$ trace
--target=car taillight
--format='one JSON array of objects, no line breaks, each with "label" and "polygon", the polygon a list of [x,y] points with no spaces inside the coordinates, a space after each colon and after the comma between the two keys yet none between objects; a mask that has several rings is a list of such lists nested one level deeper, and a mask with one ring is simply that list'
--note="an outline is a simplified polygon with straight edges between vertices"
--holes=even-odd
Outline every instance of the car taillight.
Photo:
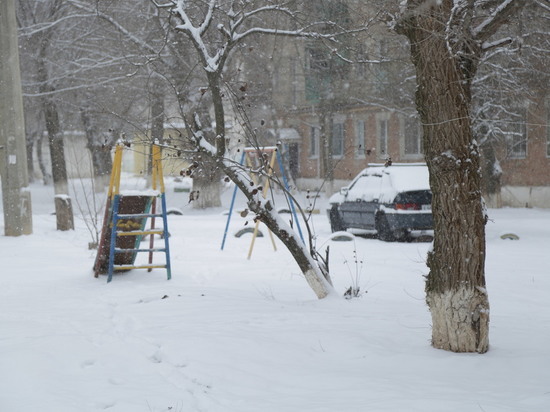
[{"label": "car taillight", "polygon": [[395,208],[398,210],[421,210],[421,205],[417,203],[396,203]]}]

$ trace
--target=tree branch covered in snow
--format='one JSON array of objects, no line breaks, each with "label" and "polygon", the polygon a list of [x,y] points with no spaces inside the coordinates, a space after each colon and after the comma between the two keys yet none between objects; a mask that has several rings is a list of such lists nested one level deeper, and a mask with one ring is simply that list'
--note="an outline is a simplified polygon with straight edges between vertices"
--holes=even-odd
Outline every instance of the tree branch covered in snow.
[{"label": "tree branch covered in snow", "polygon": [[[311,242],[311,232],[308,239],[309,247],[301,240],[293,228],[280,218],[271,201],[262,198],[260,189],[253,182],[242,166],[227,158],[226,151],[225,110],[224,104],[225,94],[230,93],[224,82],[224,71],[228,59],[234,49],[252,35],[263,35],[318,39],[324,39],[330,42],[337,42],[336,37],[347,31],[330,20],[305,23],[300,21],[299,15],[305,6],[288,1],[229,1],[211,0],[207,1],[177,0],[161,2],[152,0],[162,12],[167,13],[173,31],[183,33],[195,49],[208,83],[207,91],[213,105],[215,133],[207,132],[196,112],[187,123],[188,133],[196,152],[195,159],[206,164],[208,168],[219,171],[234,182],[248,200],[248,208],[256,214],[255,219],[264,223],[283,243],[294,257],[310,286],[319,298],[327,296],[332,290],[327,264],[317,253]],[[260,146],[256,145],[264,163],[262,167],[266,175],[269,167],[262,155]]]},{"label": "tree branch covered in snow", "polygon": [[[230,159],[218,157],[216,148],[205,140],[201,122],[196,114],[193,119],[193,126],[188,128],[191,140],[193,141],[200,158],[210,164],[214,164],[230,179],[234,182],[247,199],[247,205],[250,211],[255,214],[254,221],[260,221],[265,224],[270,231],[277,236],[289,251],[300,268],[307,282],[319,299],[324,298],[333,292],[332,286],[327,263],[317,252],[313,245],[311,232],[308,225],[308,245],[304,244],[293,227],[280,217],[272,201],[263,197],[263,188],[261,183],[255,183],[250,176],[250,170]],[[286,195],[292,196],[273,176],[262,148],[256,147],[262,163],[260,167],[254,170],[255,173],[265,176],[273,183],[279,183],[279,188],[286,190]]]},{"label": "tree branch covered in snow", "polygon": [[[526,0],[503,0],[498,2],[487,2],[490,3],[495,3],[490,5],[491,8],[489,14],[484,18],[482,22],[475,27],[472,31],[474,38],[478,41],[484,42],[490,37],[495,34],[498,29],[507,21],[509,17],[515,13],[526,4]],[[480,1],[481,6],[486,6],[485,1]]]}]

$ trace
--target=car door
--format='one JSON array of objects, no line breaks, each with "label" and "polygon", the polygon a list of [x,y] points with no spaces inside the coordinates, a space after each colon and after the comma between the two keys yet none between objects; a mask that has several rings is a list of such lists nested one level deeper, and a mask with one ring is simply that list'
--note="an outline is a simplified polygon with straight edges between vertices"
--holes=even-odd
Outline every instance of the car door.
[{"label": "car door", "polygon": [[346,200],[340,206],[339,210],[345,225],[347,228],[370,229],[375,229],[375,215],[378,208],[378,196],[381,178],[380,174],[370,174],[359,177],[349,189],[346,195]]}]

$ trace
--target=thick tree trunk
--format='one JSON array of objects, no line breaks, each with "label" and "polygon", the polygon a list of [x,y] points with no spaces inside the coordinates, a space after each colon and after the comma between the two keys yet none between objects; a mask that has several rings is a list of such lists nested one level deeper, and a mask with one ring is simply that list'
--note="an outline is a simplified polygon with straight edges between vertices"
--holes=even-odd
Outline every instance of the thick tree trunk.
[{"label": "thick tree trunk", "polygon": [[[476,352],[483,353],[488,350],[489,306],[484,274],[485,252],[485,230],[486,216],[484,212],[481,195],[480,153],[472,134],[469,111],[471,100],[470,87],[479,51],[470,49],[463,52],[450,50],[445,24],[449,19],[451,4],[445,1],[439,8],[440,16],[436,12],[410,17],[414,22],[407,25],[400,31],[410,39],[412,59],[416,69],[417,81],[416,104],[423,124],[425,156],[430,173],[430,182],[433,194],[432,207],[435,232],[433,251],[429,253],[427,264],[430,270],[426,284],[427,303],[432,315],[432,343],[434,347],[459,352]],[[468,46],[476,46],[473,40]]]},{"label": "thick tree trunk", "polygon": [[[199,209],[221,206],[221,179],[222,173],[217,163],[210,159],[204,158],[199,155],[197,159],[200,166],[193,172],[193,190],[195,199],[193,202],[193,207]],[[212,72],[207,74],[209,85],[209,89],[212,96],[212,100],[214,111],[215,129],[214,144],[217,150],[217,157],[219,161],[224,158],[226,149],[225,144],[225,113],[223,104],[222,93],[219,83],[219,78],[220,74],[216,72]],[[210,124],[209,116],[205,115]]]}]

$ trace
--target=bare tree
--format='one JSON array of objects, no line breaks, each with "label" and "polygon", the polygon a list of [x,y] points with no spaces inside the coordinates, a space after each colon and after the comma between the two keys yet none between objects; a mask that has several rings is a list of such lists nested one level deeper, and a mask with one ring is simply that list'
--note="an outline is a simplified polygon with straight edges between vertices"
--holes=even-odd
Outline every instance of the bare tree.
[{"label": "bare tree", "polygon": [[26,1],[20,1],[19,21],[24,22],[26,27],[40,25],[41,29],[28,33],[27,40],[23,46],[23,50],[28,51],[28,48],[33,48],[33,53],[23,54],[23,58],[33,55],[34,79],[45,128],[48,136],[55,194],[55,202],[58,230],[68,230],[74,228],[72,207],[68,192],[67,172],[64,147],[62,124],[58,107],[55,97],[55,77],[51,72],[53,54],[50,49],[51,45],[56,34],[54,22],[62,17],[63,13],[62,1],[54,0],[45,4],[32,4]]},{"label": "bare tree", "polygon": [[412,61],[415,66],[417,83],[416,104],[423,125],[425,156],[430,172],[430,181],[433,193],[432,203],[435,232],[434,244],[427,261],[430,270],[426,284],[426,299],[432,315],[432,343],[434,347],[459,352],[486,352],[489,347],[489,303],[485,280],[485,224],[487,219],[481,197],[481,176],[479,147],[473,136],[471,124],[471,85],[477,70],[480,57],[488,49],[503,46],[508,40],[491,40],[496,31],[524,5],[524,0],[438,1],[412,0],[401,3],[401,9],[396,22],[396,30],[410,40]]},{"label": "bare tree", "polygon": [[477,75],[472,85],[473,103],[472,113],[474,136],[479,143],[483,154],[483,178],[485,199],[490,206],[500,207],[501,179],[506,179],[500,164],[514,157],[526,154],[527,142],[528,117],[530,106],[536,107],[547,96],[550,73],[546,68],[550,66],[550,33],[548,29],[550,21],[550,8],[547,2],[532,1],[527,3],[519,15],[507,24],[501,27],[497,33],[499,37],[514,39],[508,47],[498,47],[488,50],[481,58]]},{"label": "bare tree", "polygon": [[[338,25],[326,21],[306,27],[302,25],[294,29],[289,22],[298,18],[298,10],[292,8],[293,2],[253,1],[232,1],[226,2],[211,0],[207,2],[176,0],[154,3],[171,16],[173,30],[184,34],[193,46],[207,82],[207,92],[212,103],[214,118],[214,132],[209,134],[207,128],[203,127],[197,114],[187,121],[192,141],[198,152],[201,161],[209,165],[215,170],[228,176],[247,197],[249,209],[282,241],[294,257],[310,286],[319,298],[327,296],[332,289],[327,265],[319,260],[319,256],[312,245],[308,248],[302,242],[293,229],[279,218],[271,202],[263,199],[258,195],[261,191],[242,173],[238,165],[227,158],[226,124],[224,101],[226,90],[224,92],[224,71],[231,53],[235,48],[253,35],[273,35],[294,37],[323,38],[334,38],[341,29]],[[220,178],[214,175],[211,183],[217,185]],[[323,32],[319,31],[320,27],[326,28]]]}]

